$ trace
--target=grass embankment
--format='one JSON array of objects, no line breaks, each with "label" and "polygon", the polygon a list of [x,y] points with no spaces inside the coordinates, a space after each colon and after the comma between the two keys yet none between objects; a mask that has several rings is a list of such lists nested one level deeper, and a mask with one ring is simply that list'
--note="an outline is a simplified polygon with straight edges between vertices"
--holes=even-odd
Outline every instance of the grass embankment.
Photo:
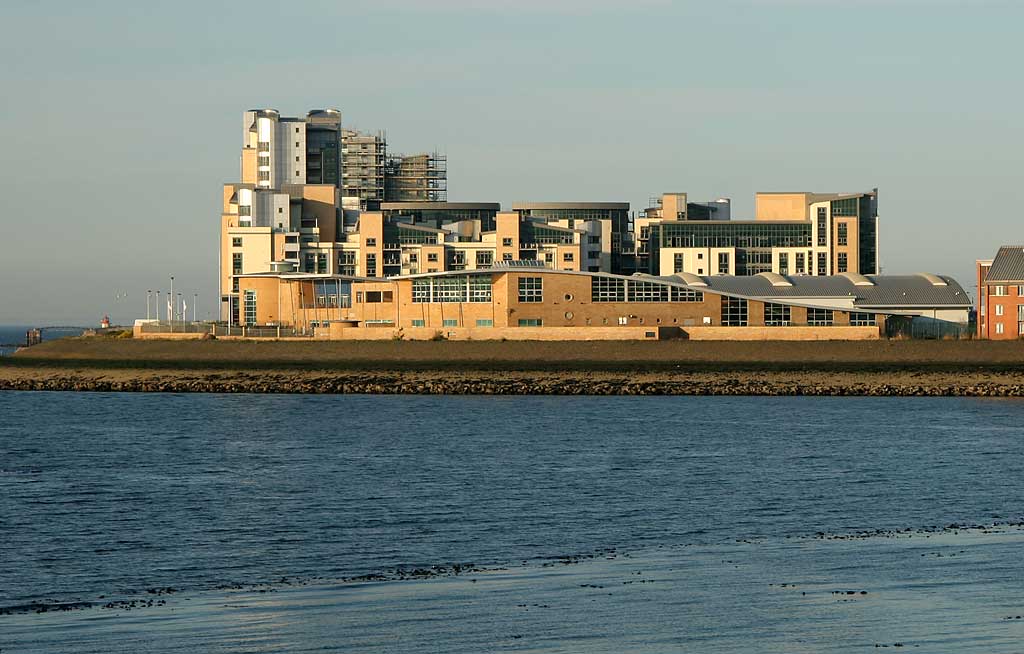
[{"label": "grass embankment", "polygon": [[47,342],[0,360],[0,388],[288,392],[344,392],[690,394],[1024,395],[1024,341],[721,342],[670,341],[650,342],[510,342],[405,341],[339,342],[161,341],[91,338],[74,338]]}]

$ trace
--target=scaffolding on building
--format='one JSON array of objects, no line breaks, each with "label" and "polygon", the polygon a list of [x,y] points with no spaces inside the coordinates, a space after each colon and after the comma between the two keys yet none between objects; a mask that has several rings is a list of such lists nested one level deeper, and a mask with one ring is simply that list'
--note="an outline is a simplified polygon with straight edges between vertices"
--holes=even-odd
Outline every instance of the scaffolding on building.
[{"label": "scaffolding on building", "polygon": [[447,198],[447,156],[437,152],[409,155],[395,154],[386,157],[384,198],[389,202],[445,202]]},{"label": "scaffolding on building", "polygon": [[386,135],[383,131],[373,134],[343,128],[341,137],[342,145],[342,195],[348,197],[358,197],[362,210],[377,210],[384,199],[386,148]]}]

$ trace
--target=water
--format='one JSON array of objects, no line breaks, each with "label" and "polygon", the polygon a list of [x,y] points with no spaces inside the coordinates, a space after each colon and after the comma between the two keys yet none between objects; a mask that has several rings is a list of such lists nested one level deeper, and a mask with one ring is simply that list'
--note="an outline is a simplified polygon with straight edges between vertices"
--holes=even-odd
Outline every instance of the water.
[{"label": "water", "polygon": [[[17,350],[17,346],[24,345],[26,338],[26,331],[33,327],[28,326],[0,325],[0,356],[10,356]],[[80,336],[83,330],[78,328],[70,329],[44,329],[42,334],[43,340],[49,340],[71,336]]]},{"label": "water", "polygon": [[[6,625],[16,650],[110,651],[125,633],[136,633],[151,652],[216,648],[220,651],[436,651],[439,625],[445,625],[446,651],[729,651],[773,642],[743,617],[754,607],[777,622],[778,651],[813,651],[867,644],[915,635],[931,651],[969,651],[974,633],[981,651],[997,651],[1020,634],[1001,612],[1024,612],[1016,600],[1024,570],[1017,553],[1024,535],[1014,531],[821,541],[812,535],[1019,520],[1024,511],[1024,402],[970,399],[834,398],[667,398],[419,397],[0,393],[0,608],[34,602],[134,598],[153,587],[176,587],[168,608],[121,616],[116,628],[99,608],[63,615],[0,616],[0,648]],[[508,570],[422,581],[337,585],[340,577],[457,562]],[[572,638],[595,610],[608,633],[586,643]],[[272,595],[220,587],[279,581],[283,577],[314,586],[277,585]],[[811,593],[747,596],[794,578]],[[842,583],[872,590],[841,605],[830,593]],[[150,643],[160,629],[189,638],[180,650]],[[552,557],[609,550],[573,566],[546,566]],[[379,633],[390,616],[402,616],[401,647]],[[932,588],[952,583],[959,610],[946,611]],[[661,579],[633,592],[634,565]],[[726,611],[713,619],[680,609],[693,603]],[[822,629],[821,610],[846,613],[833,629]],[[500,625],[502,645],[482,646]],[[562,609],[527,614],[531,603]],[[600,584],[617,592],[581,594]],[[265,622],[285,610],[289,620]]]}]

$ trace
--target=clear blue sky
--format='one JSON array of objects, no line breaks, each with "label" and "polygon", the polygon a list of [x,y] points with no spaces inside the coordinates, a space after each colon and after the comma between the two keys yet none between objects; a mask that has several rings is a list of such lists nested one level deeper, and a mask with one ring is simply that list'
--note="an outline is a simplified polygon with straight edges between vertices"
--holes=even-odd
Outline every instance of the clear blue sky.
[{"label": "clear blue sky", "polygon": [[991,256],[999,243],[1023,242],[1020,179],[1024,168],[1022,2],[900,0],[720,0],[706,3],[647,0],[376,0],[372,2],[5,2],[0,7],[0,192],[0,323],[94,322],[104,313],[125,322],[145,312],[145,289],[166,288],[173,273],[177,290],[200,294],[201,316],[215,312],[220,185],[237,179],[242,110],[270,106],[292,115],[322,106],[337,106],[350,127],[387,130],[392,150],[443,149],[449,156],[449,199],[463,201],[626,200],[637,210],[661,191],[688,191],[693,199],[733,198],[735,218],[751,215],[755,190],[857,191],[880,187],[883,272],[931,271],[952,274],[973,293],[973,260]]}]

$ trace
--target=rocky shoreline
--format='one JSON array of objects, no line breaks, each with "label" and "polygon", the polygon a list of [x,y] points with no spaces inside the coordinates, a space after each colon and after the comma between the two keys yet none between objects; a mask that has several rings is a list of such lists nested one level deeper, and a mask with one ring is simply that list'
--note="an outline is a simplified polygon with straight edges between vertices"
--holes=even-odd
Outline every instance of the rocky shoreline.
[{"label": "rocky shoreline", "polygon": [[0,390],[33,391],[204,393],[497,395],[569,395],[628,396],[653,395],[706,396],[846,396],[953,397],[1024,397],[1024,382],[1018,379],[957,383],[938,375],[932,380],[925,375],[905,380],[886,380],[870,374],[842,374],[829,379],[796,379],[791,375],[753,374],[749,377],[738,376],[732,370],[730,375],[701,375],[668,377],[659,379],[636,379],[629,376],[559,373],[483,375],[377,374],[256,374],[163,375],[141,374],[137,377],[111,378],[102,376],[57,374],[46,376],[0,377]]}]

